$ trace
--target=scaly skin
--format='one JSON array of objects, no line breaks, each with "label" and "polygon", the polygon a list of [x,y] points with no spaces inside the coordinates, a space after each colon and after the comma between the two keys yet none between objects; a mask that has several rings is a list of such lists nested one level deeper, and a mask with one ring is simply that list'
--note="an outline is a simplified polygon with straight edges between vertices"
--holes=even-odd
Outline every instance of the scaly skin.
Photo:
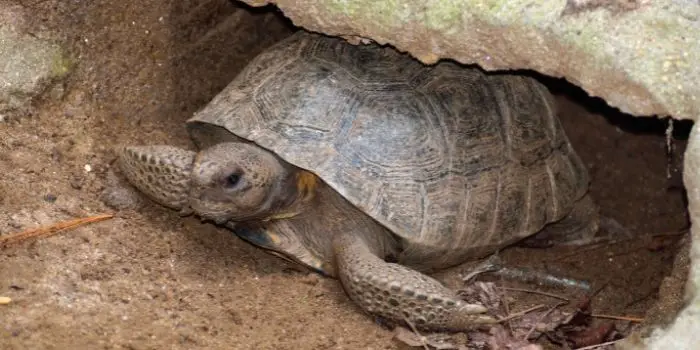
[{"label": "scaly skin", "polygon": [[118,151],[117,160],[119,167],[130,183],[154,201],[162,205],[179,211],[185,215],[191,212],[188,205],[191,173],[196,153],[191,151],[169,146],[160,146],[123,147]]},{"label": "scaly skin", "polygon": [[[290,169],[276,157],[269,157],[270,153],[257,147],[243,151],[244,146],[231,143],[230,148],[218,145],[195,155],[191,152],[165,146],[127,147],[120,154],[120,166],[129,181],[160,204],[177,209],[189,208],[189,203],[195,196],[199,208],[206,208],[206,193],[215,193],[216,221],[225,222],[221,216],[222,197],[229,189],[216,190],[216,184],[222,181],[217,178],[198,179],[207,173],[214,177],[222,176],[222,171],[212,171],[211,166],[219,166],[223,169],[244,169],[243,174],[254,173],[248,186],[257,190],[268,185],[254,181],[263,178],[266,182],[274,181],[287,187],[268,186],[274,198],[259,202],[269,206],[258,211],[256,215],[265,214],[267,218],[284,217],[278,221],[288,221],[293,228],[284,233],[274,221],[257,220],[256,224],[262,229],[245,233],[249,242],[252,234],[264,248],[283,253],[304,252],[303,256],[296,257],[299,262],[309,261],[308,251],[300,242],[312,242],[318,246],[326,245],[332,256],[327,259],[320,257],[319,261],[331,260],[328,274],[339,278],[350,298],[368,313],[401,323],[408,321],[420,328],[435,329],[466,330],[475,324],[493,323],[497,320],[485,314],[486,308],[480,305],[466,303],[455,293],[433,278],[404,266],[384,261],[386,253],[397,250],[396,243],[386,229],[375,223],[333,191],[320,186],[315,197],[318,204],[300,205],[288,198],[309,198],[309,195],[299,195],[299,181],[308,181],[297,168]],[[282,234],[303,236],[311,230],[311,238],[286,240],[279,240]],[[286,216],[290,209],[309,208],[298,214]],[[244,192],[236,195],[234,202],[240,205],[240,198],[249,194]],[[212,218],[211,213],[201,213],[199,209],[196,214]],[[323,247],[313,247],[315,252],[324,251]],[[198,169],[198,163],[208,169]],[[196,192],[201,187],[205,192]]]},{"label": "scaly skin", "polygon": [[464,330],[476,324],[493,323],[497,321],[492,317],[484,314],[487,310],[484,306],[466,303],[454,292],[432,278],[402,265],[386,262],[374,254],[360,236],[346,232],[339,232],[334,235],[333,246],[337,261],[338,275],[349,297],[367,312],[400,322],[409,321],[417,327],[432,329]]}]

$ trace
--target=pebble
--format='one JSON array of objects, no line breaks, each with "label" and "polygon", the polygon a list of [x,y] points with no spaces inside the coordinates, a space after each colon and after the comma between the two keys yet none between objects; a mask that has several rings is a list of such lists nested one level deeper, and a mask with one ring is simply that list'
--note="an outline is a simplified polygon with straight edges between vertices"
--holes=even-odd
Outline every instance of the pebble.
[{"label": "pebble", "polygon": [[84,179],[82,177],[75,175],[77,176],[73,176],[70,180],[70,184],[72,188],[78,190],[82,189],[84,183]]},{"label": "pebble", "polygon": [[8,297],[4,297],[0,296],[0,305],[6,305],[10,303],[11,303],[12,299]]},{"label": "pebble", "polygon": [[143,196],[123,178],[110,169],[107,173],[106,181],[106,185],[99,198],[103,203],[111,208],[118,210],[135,210],[145,205]]},{"label": "pebble", "polygon": [[302,276],[301,282],[305,284],[314,286],[319,284],[320,280],[320,278],[318,274],[314,273],[310,273],[303,277]]},{"label": "pebble", "polygon": [[57,196],[53,194],[49,193],[44,196],[44,199],[46,202],[53,203],[57,200]]}]

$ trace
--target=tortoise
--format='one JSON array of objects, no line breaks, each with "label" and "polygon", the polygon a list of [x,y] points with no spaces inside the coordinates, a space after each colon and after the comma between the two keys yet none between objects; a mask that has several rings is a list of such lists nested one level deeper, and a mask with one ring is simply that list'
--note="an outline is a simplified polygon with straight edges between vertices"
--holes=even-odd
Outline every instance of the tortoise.
[{"label": "tortoise", "polygon": [[395,49],[374,44],[355,46],[339,38],[299,31],[256,56],[223,91],[185,123],[198,152],[165,145],[125,146],[119,149],[118,165],[129,182],[153,200],[165,206],[229,227],[236,235],[279,256],[298,262],[324,275],[339,279],[348,296],[366,312],[399,323],[410,322],[422,329],[463,330],[475,324],[495,322],[484,306],[465,302],[455,292],[427,274],[490,254],[529,237],[544,237],[564,243],[591,236],[598,230],[598,210],[588,191],[589,175],[559,122],[553,96],[537,79],[522,75],[488,72],[445,60],[430,67]]}]

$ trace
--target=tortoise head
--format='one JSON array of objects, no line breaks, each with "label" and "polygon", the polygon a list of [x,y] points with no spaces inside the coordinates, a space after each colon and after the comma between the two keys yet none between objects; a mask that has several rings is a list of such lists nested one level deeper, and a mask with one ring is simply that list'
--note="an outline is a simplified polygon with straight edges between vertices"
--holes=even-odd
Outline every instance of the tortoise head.
[{"label": "tortoise head", "polygon": [[272,153],[256,145],[239,142],[227,142],[215,145],[196,153],[169,146],[131,146],[123,148],[119,158],[119,165],[129,181],[152,199],[162,205],[180,210],[184,214],[195,213],[203,218],[211,220],[219,224],[229,221],[235,222],[281,218],[295,215],[294,209],[314,192],[315,175],[294,167],[285,162]]},{"label": "tortoise head", "polygon": [[227,142],[212,146],[197,153],[169,146],[130,146],[122,148],[118,158],[119,166],[129,182],[159,204],[179,210],[184,214],[194,213],[231,229],[240,237],[289,260],[296,261],[324,273],[333,273],[327,261],[317,256],[318,246],[308,247],[308,239],[285,220],[266,221],[273,219],[285,219],[296,215],[308,205],[318,189],[319,182],[317,177],[311,173],[295,167],[268,151],[255,145],[239,142]]},{"label": "tortoise head", "polygon": [[214,221],[220,224],[227,221],[235,221],[266,220],[293,215],[294,207],[308,194],[303,185],[307,181],[305,172],[288,164],[271,152],[252,144],[237,142],[228,142],[217,144],[198,153],[194,161],[191,175],[189,203],[194,212],[203,217]]}]

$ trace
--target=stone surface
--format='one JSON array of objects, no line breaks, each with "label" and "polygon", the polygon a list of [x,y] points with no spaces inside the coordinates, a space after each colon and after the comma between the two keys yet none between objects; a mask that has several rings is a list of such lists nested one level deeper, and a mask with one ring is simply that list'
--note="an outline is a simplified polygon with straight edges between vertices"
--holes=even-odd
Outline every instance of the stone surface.
[{"label": "stone surface", "polygon": [[4,120],[5,115],[16,113],[26,113],[29,108],[29,102],[35,97],[42,93],[50,83],[67,74],[70,68],[70,62],[57,43],[33,35],[25,26],[25,15],[24,8],[18,5],[13,5],[0,1],[0,114]]},{"label": "stone surface", "polygon": [[274,3],[297,25],[313,31],[350,38],[369,38],[382,44],[387,43],[412,54],[424,62],[431,63],[441,58],[452,58],[466,64],[476,63],[488,70],[518,68],[532,69],[551,76],[563,77],[625,112],[638,115],[671,115],[678,118],[695,119],[700,110],[700,66],[700,26],[700,3],[695,0],[634,1],[612,0],[562,0],[544,1],[522,0],[394,0],[390,1],[356,0],[242,0],[254,6]]}]

